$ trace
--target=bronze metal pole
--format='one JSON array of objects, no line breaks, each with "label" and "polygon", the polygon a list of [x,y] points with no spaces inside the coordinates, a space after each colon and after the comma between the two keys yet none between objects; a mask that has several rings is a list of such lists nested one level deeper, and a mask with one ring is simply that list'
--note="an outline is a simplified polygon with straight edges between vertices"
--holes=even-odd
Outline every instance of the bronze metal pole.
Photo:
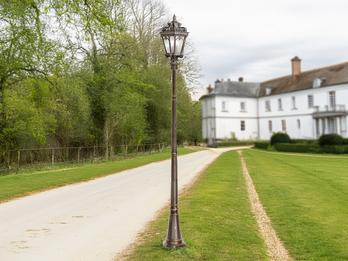
[{"label": "bronze metal pole", "polygon": [[163,242],[164,247],[174,248],[178,248],[186,246],[186,244],[183,239],[181,235],[178,207],[178,188],[177,165],[177,122],[176,91],[176,83],[177,61],[177,57],[173,56],[171,59],[172,75],[172,123],[171,146],[172,146],[171,153],[171,201],[169,222],[168,227],[167,238]]}]

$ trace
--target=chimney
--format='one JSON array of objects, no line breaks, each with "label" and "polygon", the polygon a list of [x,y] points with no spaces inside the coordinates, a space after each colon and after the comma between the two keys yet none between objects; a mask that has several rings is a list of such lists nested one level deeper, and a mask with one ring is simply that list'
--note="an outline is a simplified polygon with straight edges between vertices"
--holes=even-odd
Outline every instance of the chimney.
[{"label": "chimney", "polygon": [[208,94],[212,92],[214,90],[212,86],[211,87],[211,83],[208,88],[207,86],[207,90]]},{"label": "chimney", "polygon": [[243,82],[243,77],[239,77],[238,81],[241,82]]},{"label": "chimney", "polygon": [[295,76],[299,76],[301,73],[301,59],[299,59],[296,55],[292,60],[291,58],[292,64],[292,75]]}]

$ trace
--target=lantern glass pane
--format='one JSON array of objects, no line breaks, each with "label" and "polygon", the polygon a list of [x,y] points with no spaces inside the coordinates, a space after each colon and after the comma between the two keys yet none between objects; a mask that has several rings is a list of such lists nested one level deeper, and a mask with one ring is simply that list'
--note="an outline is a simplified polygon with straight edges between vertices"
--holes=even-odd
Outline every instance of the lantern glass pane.
[{"label": "lantern glass pane", "polygon": [[171,49],[170,53],[171,55],[175,53],[175,36],[170,36],[170,47]]},{"label": "lantern glass pane", "polygon": [[165,50],[167,54],[170,54],[170,48],[169,37],[165,36],[164,35],[163,39]]},{"label": "lantern glass pane", "polygon": [[176,38],[176,45],[175,54],[176,56],[180,56],[182,51],[183,44],[184,38],[180,36]]}]

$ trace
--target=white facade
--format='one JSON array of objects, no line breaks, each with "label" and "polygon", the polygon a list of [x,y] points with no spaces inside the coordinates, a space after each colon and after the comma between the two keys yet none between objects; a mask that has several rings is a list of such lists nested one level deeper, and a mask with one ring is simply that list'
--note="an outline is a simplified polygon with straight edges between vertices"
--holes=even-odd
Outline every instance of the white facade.
[{"label": "white facade", "polygon": [[234,137],[238,140],[269,140],[273,133],[278,132],[285,132],[293,139],[317,139],[320,135],[330,133],[336,133],[348,139],[348,122],[347,118],[348,100],[348,83],[336,84],[329,86],[320,86],[316,77],[313,87],[301,90],[291,91],[276,94],[272,94],[272,88],[262,86],[265,90],[262,96],[258,94],[253,97],[237,97],[230,94],[225,95],[221,92],[211,93],[202,97],[201,96],[203,139],[209,146],[213,146],[217,140],[230,139]]},{"label": "white facade", "polygon": [[[276,95],[257,98],[259,103],[258,109],[259,113],[260,135],[259,140],[269,140],[273,132],[285,132],[293,139],[317,139],[321,134],[336,133],[344,137],[348,137],[347,130],[347,118],[346,108],[348,108],[348,84],[343,84],[329,87],[317,88],[287,93]],[[331,107],[329,98],[330,92],[334,92],[335,96],[335,105]],[[311,94],[313,98],[313,107],[309,107],[309,97]],[[270,111],[266,111],[265,106],[266,101],[270,101]],[[280,98],[282,102],[282,109],[278,109],[278,101]],[[286,129],[283,131],[282,121],[285,121]],[[271,121],[272,128],[270,131],[269,123]]]}]

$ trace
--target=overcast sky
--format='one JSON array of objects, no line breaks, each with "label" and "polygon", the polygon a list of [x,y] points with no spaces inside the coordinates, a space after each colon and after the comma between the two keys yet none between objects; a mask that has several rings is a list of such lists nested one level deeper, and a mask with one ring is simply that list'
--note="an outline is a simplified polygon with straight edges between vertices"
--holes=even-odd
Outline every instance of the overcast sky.
[{"label": "overcast sky", "polygon": [[197,54],[199,58],[204,76],[200,81],[205,89],[209,84],[213,84],[217,78],[227,80],[237,81],[239,77],[243,77],[246,82],[259,82],[291,74],[291,60],[295,55],[302,59],[302,71],[304,71],[348,61],[348,0],[209,0],[162,0],[169,9],[170,13],[176,15],[178,20],[189,32],[189,36],[195,45]]}]

